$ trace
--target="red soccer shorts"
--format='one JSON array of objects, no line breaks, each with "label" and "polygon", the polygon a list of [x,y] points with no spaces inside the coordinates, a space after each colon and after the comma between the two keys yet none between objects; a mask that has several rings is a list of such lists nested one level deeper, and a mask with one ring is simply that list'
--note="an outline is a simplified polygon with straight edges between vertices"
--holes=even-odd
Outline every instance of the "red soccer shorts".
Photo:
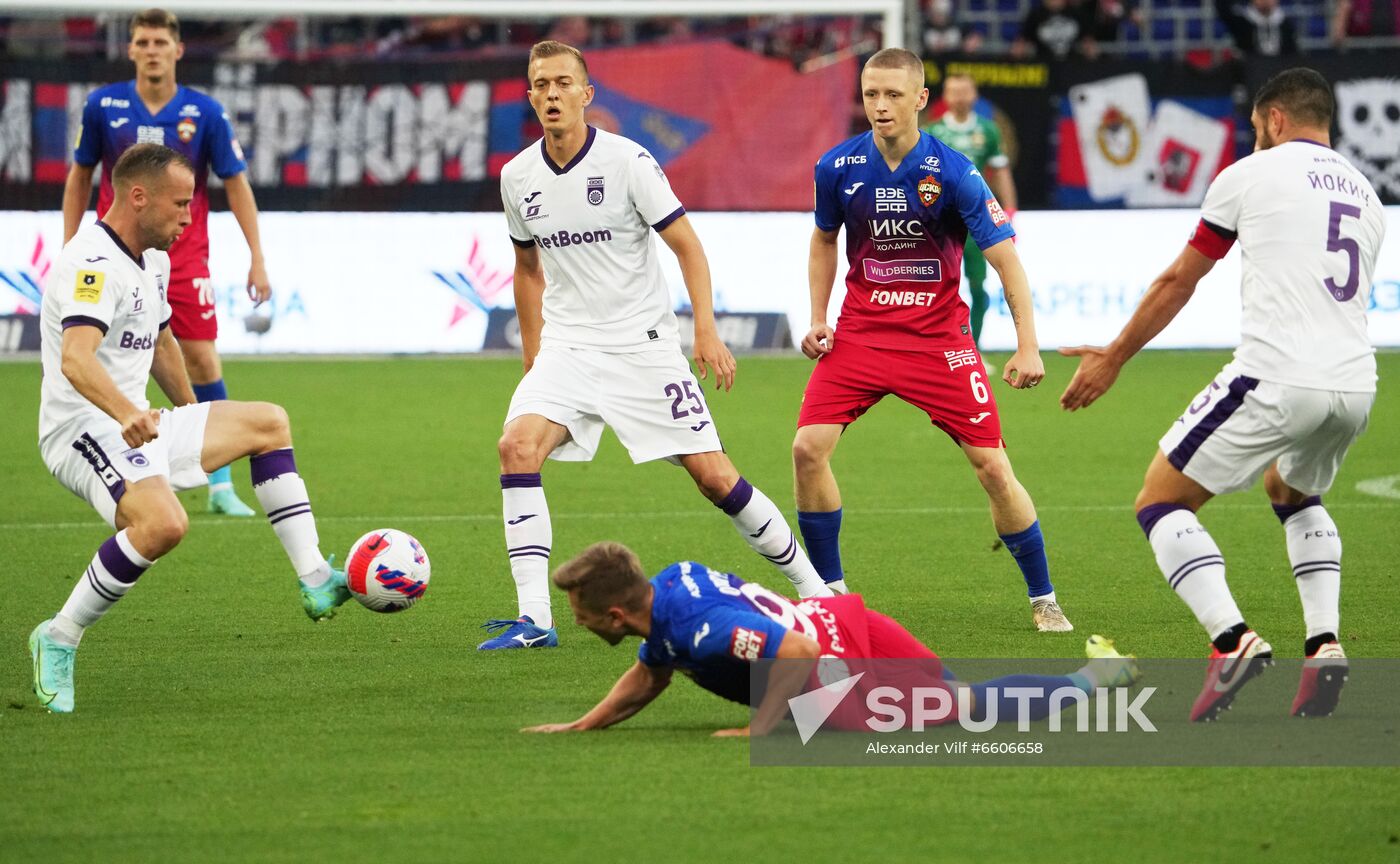
[{"label": "red soccer shorts", "polygon": [[892,394],[927,413],[932,423],[958,442],[980,447],[1004,447],[998,412],[982,360],[973,346],[951,350],[922,352],[875,348],[840,339],[839,332],[833,350],[819,359],[807,385],[798,421],[798,427],[822,424],[849,425],[885,396]]},{"label": "red soccer shorts", "polygon": [[859,595],[846,595],[841,597],[809,599],[802,606],[815,605],[825,614],[817,613],[814,622],[820,632],[835,624],[842,644],[840,650],[827,639],[822,639],[823,657],[835,660],[820,660],[809,686],[813,689],[859,673],[862,677],[825,722],[829,728],[863,730],[871,728],[868,723],[876,715],[871,706],[874,691],[879,689],[886,701],[893,700],[908,708],[920,692],[941,691],[943,703],[949,708],[943,716],[927,721],[934,725],[956,720],[956,695],[945,678],[941,661],[937,655],[892,618],[865,607]]},{"label": "red soccer shorts", "polygon": [[208,276],[185,279],[172,279],[167,295],[172,311],[171,328],[173,335],[179,340],[214,340],[217,336],[217,321],[212,283]]}]

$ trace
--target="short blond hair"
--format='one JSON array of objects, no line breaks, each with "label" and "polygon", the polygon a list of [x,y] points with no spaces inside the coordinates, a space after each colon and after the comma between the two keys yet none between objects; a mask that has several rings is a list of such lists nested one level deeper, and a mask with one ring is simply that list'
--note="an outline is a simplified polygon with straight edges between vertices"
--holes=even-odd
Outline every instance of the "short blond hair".
[{"label": "short blond hair", "polygon": [[646,595],[648,583],[639,558],[633,551],[621,543],[606,541],[593,544],[555,571],[552,578],[555,585],[566,592],[576,592],[577,603],[591,611],[602,612],[615,606],[631,611],[640,608]]},{"label": "short blond hair", "polygon": [[922,60],[911,51],[901,48],[885,48],[875,53],[865,64],[864,69],[903,69],[907,71],[917,79],[922,87],[925,80],[925,70]]},{"label": "short blond hair", "polygon": [[544,40],[533,45],[529,55],[527,68],[538,59],[560,56],[572,56],[582,69],[585,82],[589,82],[589,74],[587,64],[581,51],[573,46],[553,40]]}]

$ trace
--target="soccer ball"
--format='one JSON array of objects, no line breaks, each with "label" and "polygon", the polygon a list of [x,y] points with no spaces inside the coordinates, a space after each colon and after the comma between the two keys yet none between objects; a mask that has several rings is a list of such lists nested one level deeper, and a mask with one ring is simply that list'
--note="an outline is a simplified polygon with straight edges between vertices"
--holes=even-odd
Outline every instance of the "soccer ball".
[{"label": "soccer ball", "polygon": [[414,605],[426,592],[430,576],[430,564],[425,550],[417,540],[405,532],[394,529],[379,529],[365,534],[351,546],[346,573],[349,590],[364,607],[377,612],[397,612]]}]

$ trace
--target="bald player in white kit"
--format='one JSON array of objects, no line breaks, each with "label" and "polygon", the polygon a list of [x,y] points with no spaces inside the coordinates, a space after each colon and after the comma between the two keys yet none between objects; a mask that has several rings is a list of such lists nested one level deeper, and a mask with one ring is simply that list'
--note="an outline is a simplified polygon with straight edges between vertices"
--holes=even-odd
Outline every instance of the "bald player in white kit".
[{"label": "bald player in white kit", "polygon": [[1224,558],[1195,512],[1213,496],[1248,489],[1261,477],[1285,532],[1287,550],[1304,611],[1306,663],[1291,711],[1295,716],[1326,716],[1334,710],[1347,674],[1347,659],[1338,641],[1341,540],[1320,496],[1330,488],[1348,449],[1366,427],[1376,388],[1376,365],[1366,323],[1373,271],[1385,232],[1385,214],[1375,191],[1362,173],[1329,147],[1334,100],[1328,81],[1311,69],[1295,68],[1277,74],[1257,93],[1251,120],[1256,133],[1256,152],[1222,171],[1209,187],[1195,233],[1176,261],[1154,283],[1119,336],[1107,348],[1083,347],[1062,352],[1084,358],[1060,401],[1068,411],[1086,407],[1110,388],[1124,363],[1162,330],[1189,300],[1197,284],[1237,240],[1242,248],[1242,339],[1233,359],[1164,435],[1136,501],[1137,515],[1167,582],[1189,606],[1213,642],[1206,682],[1192,709],[1191,720],[1214,720],[1233,700],[1241,687],[1270,663],[1273,648],[1248,627],[1227,586]]},{"label": "bald player in white kit", "polygon": [[708,264],[701,244],[658,163],[637,143],[587,125],[583,114],[593,95],[584,58],[575,48],[550,40],[533,46],[528,63],[529,97],[546,135],[504,166],[500,182],[509,232],[516,248],[515,295],[526,373],[514,393],[499,446],[504,525],[509,563],[517,588],[520,617],[487,622],[494,636],[478,646],[484,650],[556,646],[547,575],[553,535],[539,471],[545,460],[590,461],[606,425],[612,428],[636,464],[664,458],[684,467],[708,499],[725,512],[750,546],[784,573],[803,597],[829,594],[776,505],[740,475],[725,454],[701,390],[682,352],[671,295],[660,270],[651,233],[656,232],[677,257],[693,310],[695,330],[693,356],[702,379],[712,370],[717,386],[732,387],[736,363],[715,330]]}]

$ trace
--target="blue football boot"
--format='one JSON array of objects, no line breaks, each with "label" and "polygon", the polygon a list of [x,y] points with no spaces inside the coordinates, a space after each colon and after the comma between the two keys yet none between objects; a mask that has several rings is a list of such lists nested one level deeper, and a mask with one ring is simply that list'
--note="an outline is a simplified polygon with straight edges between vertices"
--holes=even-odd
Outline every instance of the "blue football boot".
[{"label": "blue football boot", "polygon": [[558,647],[559,642],[555,628],[544,628],[537,626],[529,616],[522,616],[518,619],[490,619],[482,628],[495,635],[478,645],[478,650],[487,650]]}]

